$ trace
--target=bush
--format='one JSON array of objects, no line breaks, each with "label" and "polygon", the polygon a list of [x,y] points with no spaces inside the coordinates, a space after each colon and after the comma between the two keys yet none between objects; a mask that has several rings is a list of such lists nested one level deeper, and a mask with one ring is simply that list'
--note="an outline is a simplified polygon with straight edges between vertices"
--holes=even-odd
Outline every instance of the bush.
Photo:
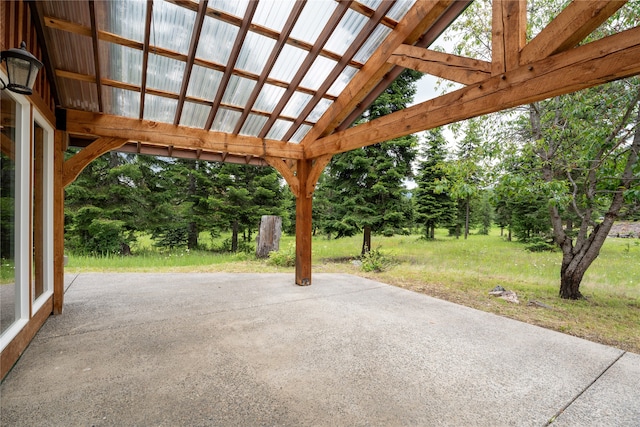
[{"label": "bush", "polygon": [[549,242],[542,238],[532,238],[528,240],[525,249],[531,252],[552,252],[557,250],[557,248],[553,241]]},{"label": "bush", "polygon": [[362,266],[361,267],[363,271],[368,272],[380,272],[385,271],[391,267],[395,262],[392,256],[384,254],[381,250],[377,249],[373,249],[361,257]]},{"label": "bush", "polygon": [[281,267],[291,267],[295,266],[296,258],[296,252],[294,244],[289,244],[286,249],[281,249],[278,251],[273,251],[269,253],[269,257],[268,262],[269,264]]}]

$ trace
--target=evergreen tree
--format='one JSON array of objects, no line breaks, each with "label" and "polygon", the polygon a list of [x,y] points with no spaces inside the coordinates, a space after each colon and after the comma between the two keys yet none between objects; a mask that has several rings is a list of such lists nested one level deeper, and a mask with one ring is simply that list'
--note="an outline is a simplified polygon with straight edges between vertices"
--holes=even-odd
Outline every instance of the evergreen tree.
[{"label": "evergreen tree", "polygon": [[426,239],[434,239],[435,227],[450,224],[453,220],[455,203],[447,192],[440,189],[440,184],[445,179],[446,142],[441,127],[427,132],[422,154],[423,159],[418,166],[418,172],[416,181],[417,187],[414,191],[415,221],[423,227]]}]

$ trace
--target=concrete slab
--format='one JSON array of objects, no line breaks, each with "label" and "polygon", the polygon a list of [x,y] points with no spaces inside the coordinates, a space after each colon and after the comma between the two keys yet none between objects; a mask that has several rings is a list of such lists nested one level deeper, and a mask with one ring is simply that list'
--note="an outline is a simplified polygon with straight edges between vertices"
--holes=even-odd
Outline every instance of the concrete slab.
[{"label": "concrete slab", "polygon": [[640,356],[354,276],[338,274],[315,274],[312,287],[296,287],[291,274],[95,274],[68,278],[64,315],[50,318],[0,387],[0,425],[171,425],[483,425],[545,426],[551,419],[560,425],[583,425],[585,420],[598,420],[592,425],[638,425],[640,400],[638,360]]}]

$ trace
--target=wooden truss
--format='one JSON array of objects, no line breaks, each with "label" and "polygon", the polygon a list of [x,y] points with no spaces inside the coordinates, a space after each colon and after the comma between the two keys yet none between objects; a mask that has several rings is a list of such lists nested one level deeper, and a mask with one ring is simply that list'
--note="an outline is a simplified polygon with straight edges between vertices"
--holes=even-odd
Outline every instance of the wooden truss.
[{"label": "wooden truss", "polygon": [[[360,70],[299,144],[265,139],[264,133],[254,137],[238,136],[239,125],[232,134],[193,129],[147,121],[69,110],[66,117],[66,130],[71,137],[83,135],[97,139],[69,160],[60,163],[62,186],[68,184],[86,164],[102,152],[120,147],[131,141],[165,150],[197,150],[218,155],[222,161],[234,157],[249,160],[255,157],[277,169],[290,186],[297,199],[296,212],[296,284],[311,284],[311,234],[312,196],[317,180],[333,155],[391,139],[516,106],[587,88],[640,73],[640,26],[587,44],[579,45],[585,38],[619,9],[627,1],[573,1],[532,40],[526,41],[526,0],[493,0],[492,57],[490,62],[438,52],[426,48],[469,3],[455,0],[425,1],[419,0],[398,24],[386,23],[393,31],[366,64],[354,64],[351,59],[338,58]],[[404,68],[410,68],[463,84],[462,88],[442,96],[354,127],[348,127]],[[288,36],[299,10],[294,10],[282,33],[276,36],[279,46],[291,41]],[[65,26],[68,31],[90,31],[94,40],[113,36],[48,20],[47,26]],[[332,55],[318,46],[307,46],[312,55]],[[200,31],[201,19],[207,12],[205,7],[199,7],[195,32]],[[178,105],[184,104],[188,79],[186,74]],[[194,61],[193,45],[186,57],[189,71]],[[261,85],[267,81],[268,69],[254,79]],[[326,97],[326,88],[311,93],[316,100]],[[298,125],[303,124],[309,110],[292,120]],[[276,109],[281,111],[290,95],[288,91]],[[99,76],[89,77],[98,83],[113,84]],[[148,54],[148,39],[138,47]],[[246,33],[249,20],[245,19],[239,28]],[[213,103],[214,110],[221,102],[220,92]],[[238,70],[226,68],[224,79]],[[344,2],[344,8],[352,7],[358,3]],[[192,8],[196,4],[175,0]],[[269,116],[268,121],[276,120],[277,112]],[[273,66],[274,57],[269,59],[267,68]],[[298,85],[302,76],[297,76],[293,81]],[[56,229],[61,234],[63,229],[58,222]],[[146,91],[144,80],[139,91]],[[252,103],[259,92],[251,94]],[[210,128],[213,116],[206,122]],[[448,13],[451,19],[441,18]]]}]

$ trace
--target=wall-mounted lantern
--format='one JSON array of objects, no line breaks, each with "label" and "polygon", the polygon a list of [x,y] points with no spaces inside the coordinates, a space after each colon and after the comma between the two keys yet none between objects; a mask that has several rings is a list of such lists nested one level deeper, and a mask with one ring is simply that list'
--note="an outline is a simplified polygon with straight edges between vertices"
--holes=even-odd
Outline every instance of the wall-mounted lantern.
[{"label": "wall-mounted lantern", "polygon": [[8,84],[0,79],[2,86],[2,91],[6,88],[14,92],[26,95],[31,95],[33,86],[38,72],[42,67],[43,63],[39,61],[36,57],[26,50],[26,43],[23,41],[20,48],[13,48],[0,52],[0,62],[5,61],[6,70],[8,79]]}]

